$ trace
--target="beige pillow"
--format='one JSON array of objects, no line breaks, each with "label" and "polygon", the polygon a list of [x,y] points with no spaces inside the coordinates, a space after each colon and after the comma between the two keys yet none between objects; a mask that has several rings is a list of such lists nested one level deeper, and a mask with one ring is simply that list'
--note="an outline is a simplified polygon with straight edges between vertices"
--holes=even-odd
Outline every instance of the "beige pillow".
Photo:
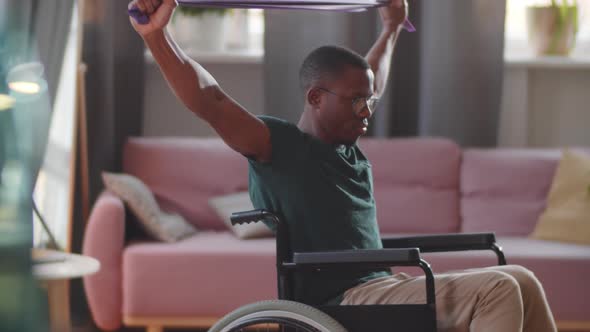
[{"label": "beige pillow", "polygon": [[584,244],[590,244],[590,157],[580,154],[565,150],[554,177],[547,202],[547,207],[540,217],[535,229],[531,236],[536,239],[551,240]]},{"label": "beige pillow", "polygon": [[103,172],[102,175],[104,183],[107,189],[122,199],[135,215],[146,232],[155,239],[166,242],[174,242],[194,234],[198,231],[181,216],[177,214],[169,214],[161,211],[150,189],[140,180],[133,176],[125,174],[119,174]]},{"label": "beige pillow", "polygon": [[231,213],[246,211],[254,209],[247,191],[238,193],[222,196],[215,197],[209,200],[209,204],[216,212],[226,225],[238,238],[243,239],[270,237],[274,236],[272,232],[263,222],[259,222],[232,226],[230,219]]}]

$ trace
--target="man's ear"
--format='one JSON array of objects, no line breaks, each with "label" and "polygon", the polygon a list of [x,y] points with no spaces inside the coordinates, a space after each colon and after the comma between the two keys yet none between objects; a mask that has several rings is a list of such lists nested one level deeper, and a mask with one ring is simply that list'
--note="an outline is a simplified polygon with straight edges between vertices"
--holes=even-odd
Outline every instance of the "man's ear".
[{"label": "man's ear", "polygon": [[306,102],[310,105],[315,108],[318,108],[321,102],[321,91],[317,88],[311,88],[307,91],[306,98]]}]

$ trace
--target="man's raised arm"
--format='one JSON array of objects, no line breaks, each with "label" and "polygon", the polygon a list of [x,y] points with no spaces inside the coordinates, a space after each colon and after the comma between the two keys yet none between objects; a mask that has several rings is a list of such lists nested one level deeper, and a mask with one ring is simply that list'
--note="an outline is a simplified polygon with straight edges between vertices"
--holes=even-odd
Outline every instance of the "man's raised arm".
[{"label": "man's raised arm", "polygon": [[365,57],[375,75],[374,84],[375,97],[381,97],[385,89],[389,76],[391,61],[394,49],[398,36],[402,29],[402,25],[408,14],[408,6],[406,0],[392,0],[388,7],[379,8],[379,14],[381,18],[383,29],[377,40]]},{"label": "man's raised arm", "polygon": [[260,161],[269,161],[271,152],[269,129],[262,121],[247,111],[224,92],[213,77],[201,66],[185,54],[166,31],[167,26],[177,5],[176,0],[134,0],[129,4],[129,8],[135,7],[150,18],[147,24],[140,24],[130,17],[132,25],[144,40],[153,55],[169,85],[176,95],[191,112],[210,124],[226,143],[233,149],[242,154]]}]

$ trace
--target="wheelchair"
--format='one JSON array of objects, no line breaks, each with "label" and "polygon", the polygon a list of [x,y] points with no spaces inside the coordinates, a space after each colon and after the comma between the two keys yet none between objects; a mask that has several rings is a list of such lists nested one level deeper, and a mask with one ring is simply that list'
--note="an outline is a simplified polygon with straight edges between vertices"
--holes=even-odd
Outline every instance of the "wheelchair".
[{"label": "wheelchair", "polygon": [[[497,255],[498,265],[505,265],[506,261],[501,247],[495,243],[495,233],[451,234],[382,239],[383,249],[369,249],[297,253],[290,250],[288,227],[275,213],[260,209],[249,211],[233,213],[231,217],[232,225],[263,221],[273,222],[276,227],[276,258],[278,289],[278,300],[261,301],[241,307],[225,316],[212,327],[208,332],[269,331],[292,332],[387,332],[392,331],[415,332],[435,332],[437,328],[436,317],[434,276],[430,266],[419,254],[426,252],[462,251],[471,250],[492,250]],[[294,301],[294,271],[313,271],[388,268],[397,266],[417,266],[425,273],[426,304],[364,305],[310,305]]]}]

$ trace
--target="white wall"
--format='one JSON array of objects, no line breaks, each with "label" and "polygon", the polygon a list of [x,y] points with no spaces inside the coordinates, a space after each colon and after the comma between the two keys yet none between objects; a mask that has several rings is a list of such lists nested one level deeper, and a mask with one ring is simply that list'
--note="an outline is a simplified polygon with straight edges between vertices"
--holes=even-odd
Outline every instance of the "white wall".
[{"label": "white wall", "polygon": [[[580,145],[590,146],[590,61],[581,63],[546,60],[529,62],[511,62],[506,65],[504,71],[503,93],[499,133],[499,145],[509,147],[554,147]],[[143,136],[210,136],[215,134],[206,124],[183,107],[171,92],[153,60],[147,59],[144,105]],[[200,62],[215,77],[226,92],[254,114],[264,114],[264,91],[262,61],[215,61],[211,59]]]},{"label": "white wall", "polygon": [[590,61],[582,63],[560,59],[549,59],[508,64],[505,68],[502,105],[500,123],[499,145],[511,147],[551,147],[576,146],[590,146]]}]

